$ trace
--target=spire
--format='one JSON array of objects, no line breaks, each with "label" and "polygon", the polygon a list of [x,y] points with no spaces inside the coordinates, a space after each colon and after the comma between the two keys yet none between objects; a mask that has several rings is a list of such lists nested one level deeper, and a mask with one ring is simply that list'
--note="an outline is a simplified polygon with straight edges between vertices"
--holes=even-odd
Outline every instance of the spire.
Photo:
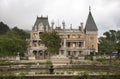
[{"label": "spire", "polygon": [[51,28],[53,31],[54,27],[54,21],[52,21],[51,24]]},{"label": "spire", "polygon": [[64,19],[62,23],[63,26],[63,30],[65,30],[65,23]]},{"label": "spire", "polygon": [[89,4],[89,12],[91,12],[91,6]]},{"label": "spire", "polygon": [[91,11],[91,7],[89,5],[89,13],[86,23],[85,27],[85,31],[97,31],[98,30],[95,22],[92,15]]}]

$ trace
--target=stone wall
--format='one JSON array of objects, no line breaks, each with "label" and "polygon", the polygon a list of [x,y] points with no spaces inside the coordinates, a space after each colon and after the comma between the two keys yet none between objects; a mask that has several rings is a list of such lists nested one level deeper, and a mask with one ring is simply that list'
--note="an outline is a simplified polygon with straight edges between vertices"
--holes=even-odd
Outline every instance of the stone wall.
[{"label": "stone wall", "polygon": [[10,57],[0,57],[0,60],[14,60],[12,61],[17,60],[19,59],[19,60],[21,59],[17,57],[19,56],[14,56]]},{"label": "stone wall", "polygon": [[91,76],[85,75],[81,76],[69,75],[41,75],[39,76],[0,76],[0,79],[119,79],[120,77],[119,75],[89,75]]},{"label": "stone wall", "polygon": [[[69,65],[54,65],[53,68],[56,69],[96,69],[109,70],[120,70],[120,66],[116,66],[102,65],[71,65],[67,64]],[[10,65],[12,66],[7,66],[6,69],[11,69],[9,70],[16,69],[49,69],[50,65]],[[0,66],[0,69],[3,69],[4,68],[5,70],[4,66]]]}]

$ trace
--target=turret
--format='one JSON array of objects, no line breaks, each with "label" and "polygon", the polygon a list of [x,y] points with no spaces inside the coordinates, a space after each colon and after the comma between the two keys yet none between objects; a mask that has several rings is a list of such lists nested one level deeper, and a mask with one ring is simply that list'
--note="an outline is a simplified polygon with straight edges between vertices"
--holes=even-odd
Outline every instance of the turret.
[{"label": "turret", "polygon": [[54,21],[52,21],[51,24],[51,28],[53,31],[54,27]]},{"label": "turret", "polygon": [[81,32],[83,32],[83,22],[79,23],[81,24]]},{"label": "turret", "polygon": [[65,22],[64,21],[62,22],[63,30],[65,30]]}]

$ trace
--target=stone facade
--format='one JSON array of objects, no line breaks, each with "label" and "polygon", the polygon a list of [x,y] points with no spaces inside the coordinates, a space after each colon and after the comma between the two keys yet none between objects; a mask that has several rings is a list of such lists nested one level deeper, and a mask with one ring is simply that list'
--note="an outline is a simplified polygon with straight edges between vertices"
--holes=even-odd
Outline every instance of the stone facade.
[{"label": "stone facade", "polygon": [[79,29],[73,29],[71,24],[70,29],[66,29],[65,23],[63,20],[62,25],[62,27],[59,27],[59,26],[55,28],[54,26],[54,22],[51,23],[51,26],[50,26],[48,21],[48,17],[42,17],[44,16],[38,17],[37,17],[36,21],[32,29],[32,31],[30,37],[30,47],[28,49],[28,53],[29,59],[44,59],[48,58],[48,54],[47,49],[44,44],[41,44],[40,40],[41,42],[40,35],[45,31],[50,32],[54,29],[59,35],[62,41],[61,44],[61,48],[59,50],[58,54],[59,56],[68,57],[68,58],[72,56],[74,58],[78,58],[82,56],[89,55],[91,51],[92,52],[98,52],[97,38],[97,34],[98,30],[91,13],[91,11],[89,11],[89,13],[86,23],[85,28],[83,28],[84,26],[82,22],[79,27],[77,28]]}]

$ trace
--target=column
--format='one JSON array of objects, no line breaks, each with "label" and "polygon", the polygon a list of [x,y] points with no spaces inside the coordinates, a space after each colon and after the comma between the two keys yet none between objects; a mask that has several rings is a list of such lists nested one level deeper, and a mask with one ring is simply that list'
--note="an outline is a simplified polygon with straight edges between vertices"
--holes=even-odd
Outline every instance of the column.
[{"label": "column", "polygon": [[83,48],[84,46],[85,48],[85,41],[83,42],[84,44]]},{"label": "column", "polygon": [[66,39],[64,39],[64,47],[66,47]]}]

